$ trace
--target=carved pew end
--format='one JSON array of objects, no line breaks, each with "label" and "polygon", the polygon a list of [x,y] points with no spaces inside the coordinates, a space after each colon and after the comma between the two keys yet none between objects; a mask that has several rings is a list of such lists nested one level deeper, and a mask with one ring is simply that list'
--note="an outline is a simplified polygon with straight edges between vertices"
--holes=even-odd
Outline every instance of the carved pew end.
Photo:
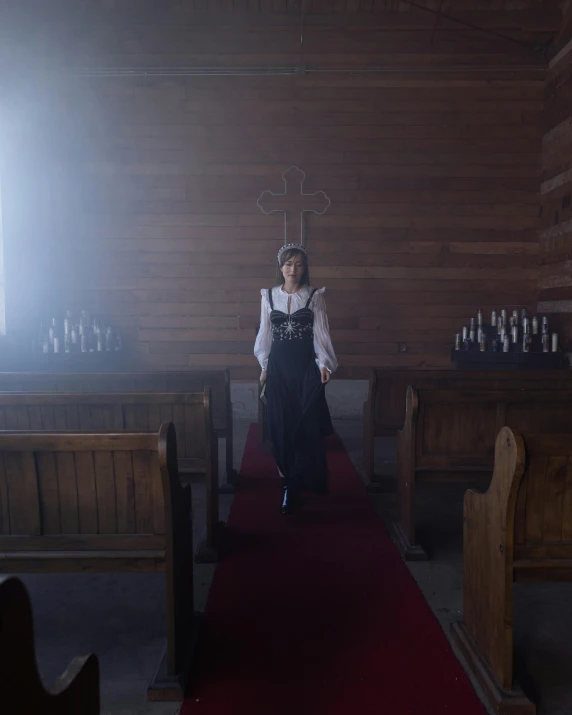
[{"label": "carved pew end", "polygon": [[496,440],[493,477],[486,492],[466,491],[464,501],[463,567],[463,623],[453,627],[454,639],[465,656],[470,668],[483,687],[487,699],[496,712],[514,715],[528,715],[536,713],[536,707],[522,692],[514,678],[513,609],[513,588],[515,582],[554,582],[570,580],[570,564],[572,560],[572,543],[569,536],[570,516],[561,506],[569,501],[570,491],[569,472],[572,461],[572,434],[555,432],[522,434],[506,426],[500,429]]},{"label": "carved pew end", "polygon": [[227,524],[223,521],[219,521],[214,527],[210,535],[206,532],[201,539],[195,552],[195,563],[201,564],[210,563],[216,563],[219,561],[221,548]]},{"label": "carved pew end", "polygon": [[498,715],[536,715],[536,707],[526,696],[515,680],[511,690],[504,690],[495,677],[466,628],[465,624],[461,621],[452,624],[451,629],[454,642],[467,662],[470,670],[483,690],[487,701]]},{"label": "carved pew end", "polygon": [[99,670],[98,658],[93,654],[86,656],[76,656],[64,672],[48,691],[43,685],[37,669],[34,640],[32,607],[27,590],[21,580],[15,577],[0,578],[0,712],[12,715],[24,715],[28,713],[59,713],[63,715],[100,715]]}]

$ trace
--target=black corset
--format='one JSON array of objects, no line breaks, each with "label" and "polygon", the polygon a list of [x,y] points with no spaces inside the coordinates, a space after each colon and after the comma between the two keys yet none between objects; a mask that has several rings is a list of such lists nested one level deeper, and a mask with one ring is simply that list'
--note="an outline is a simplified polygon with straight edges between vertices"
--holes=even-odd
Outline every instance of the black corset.
[{"label": "black corset", "polygon": [[271,309],[270,317],[273,341],[313,339],[313,333],[314,313],[309,307],[311,301],[316,290],[312,290],[305,306],[291,314],[274,309],[272,293],[272,288],[268,292],[269,301]]},{"label": "black corset", "polygon": [[313,329],[314,315],[311,309],[304,307],[289,315],[281,311],[275,309],[271,311],[270,317],[273,340],[279,340],[279,341],[296,339],[313,338]]}]

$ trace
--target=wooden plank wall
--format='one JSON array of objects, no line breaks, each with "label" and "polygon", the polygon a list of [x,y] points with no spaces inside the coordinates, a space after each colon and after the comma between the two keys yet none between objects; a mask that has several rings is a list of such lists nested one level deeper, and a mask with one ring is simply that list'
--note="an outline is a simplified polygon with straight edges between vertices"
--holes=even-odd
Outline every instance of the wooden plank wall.
[{"label": "wooden plank wall", "polygon": [[[187,366],[231,367],[233,379],[252,378],[258,373],[252,350],[260,303],[259,289],[272,283],[275,254],[284,228],[280,215],[263,216],[255,203],[262,190],[281,191],[281,172],[294,163],[307,173],[306,191],[325,190],[333,203],[325,216],[309,216],[306,233],[314,286],[325,286],[333,339],[341,364],[340,377],[365,377],[369,366],[448,367],[454,332],[478,308],[534,306],[537,292],[538,186],[544,72],[542,58],[502,40],[442,23],[433,34],[433,17],[406,33],[373,28],[307,25],[303,61],[318,71],[301,76],[81,78],[56,97],[73,121],[73,151],[65,154],[74,179],[72,270],[58,301],[106,314],[136,346],[140,367],[181,369]],[[176,22],[151,25],[134,18],[98,34],[89,23],[82,36],[82,65],[95,67],[250,66],[292,66],[300,62],[300,27],[288,25],[241,28],[194,27]],[[384,71],[348,73],[349,68]]]},{"label": "wooden plank wall", "polygon": [[572,322],[572,209],[571,205],[572,185],[572,40],[551,63],[546,81],[544,133],[542,144],[542,180],[541,189],[542,227],[540,233],[539,311],[554,314],[554,326],[559,330],[565,349],[572,350]]}]

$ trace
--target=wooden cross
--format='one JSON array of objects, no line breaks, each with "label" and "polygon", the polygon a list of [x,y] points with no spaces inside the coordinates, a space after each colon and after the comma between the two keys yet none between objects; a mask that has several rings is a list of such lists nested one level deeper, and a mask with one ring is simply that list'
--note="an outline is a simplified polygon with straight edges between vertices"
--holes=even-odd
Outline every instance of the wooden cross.
[{"label": "wooden cross", "polygon": [[269,214],[275,212],[284,212],[284,245],[291,243],[298,243],[304,246],[304,213],[312,212],[319,215],[324,214],[331,204],[329,197],[322,191],[306,193],[302,190],[306,174],[296,166],[292,166],[281,175],[284,182],[284,193],[279,193],[264,191],[258,199],[257,204],[264,214]]}]

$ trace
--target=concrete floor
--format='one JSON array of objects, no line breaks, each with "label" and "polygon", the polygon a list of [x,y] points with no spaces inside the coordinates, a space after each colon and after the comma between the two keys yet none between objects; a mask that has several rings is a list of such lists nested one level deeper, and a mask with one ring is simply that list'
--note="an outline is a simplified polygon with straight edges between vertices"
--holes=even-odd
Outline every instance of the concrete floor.
[{"label": "concrete floor", "polygon": [[[39,670],[46,686],[59,675],[74,655],[93,651],[100,658],[102,715],[176,714],[180,707],[175,703],[146,703],[146,687],[160,659],[164,642],[164,580],[162,575],[118,574],[63,574],[59,575],[20,575],[32,598]],[[572,584],[517,585],[515,601],[515,637],[517,670],[520,683],[537,704],[539,715],[572,715],[572,638],[572,617],[569,606],[572,596]],[[464,489],[447,485],[423,489],[418,500],[419,539],[433,556],[430,562],[409,563],[410,570],[448,637],[451,622],[460,618],[462,602],[462,502]],[[395,447],[393,439],[380,439],[377,446],[376,471],[387,476],[388,492],[371,497],[381,517],[390,518],[396,505],[392,491],[395,468]],[[361,421],[345,420],[334,423],[356,468],[361,472]],[[204,610],[215,567],[211,565],[195,565],[195,607]],[[204,529],[204,486],[193,484],[195,540],[199,539]],[[239,467],[249,423],[238,419],[235,423],[235,467]],[[227,518],[233,495],[220,495],[221,519]]]}]

